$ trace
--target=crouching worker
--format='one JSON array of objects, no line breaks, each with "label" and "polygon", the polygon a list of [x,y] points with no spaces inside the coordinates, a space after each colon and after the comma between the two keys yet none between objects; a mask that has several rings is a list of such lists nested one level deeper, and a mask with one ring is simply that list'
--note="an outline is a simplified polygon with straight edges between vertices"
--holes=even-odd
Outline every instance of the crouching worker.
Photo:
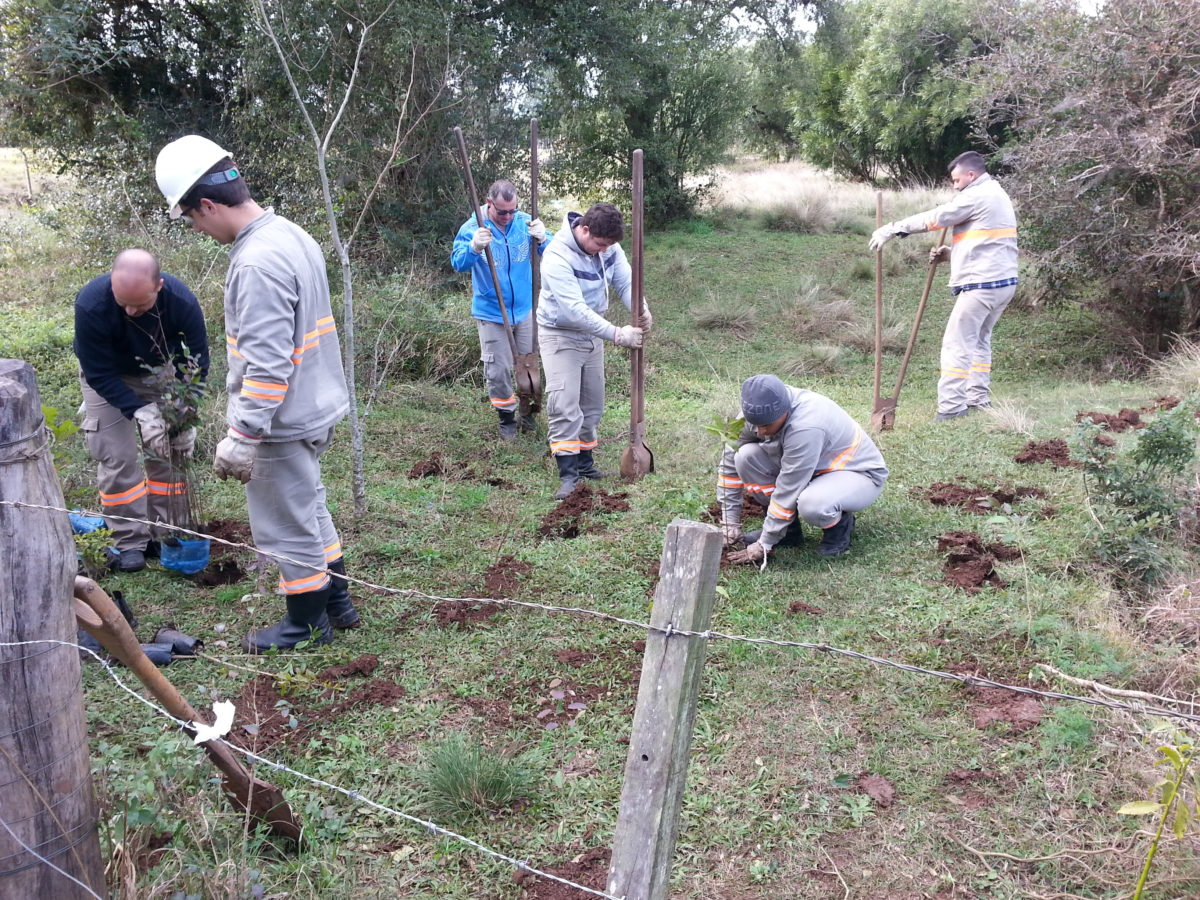
[{"label": "crouching worker", "polygon": [[[870,506],[881,494],[889,472],[878,449],[862,428],[837,403],[818,393],[786,386],[777,376],[762,374],[746,379],[741,388],[741,407],[746,424],[734,449],[726,447],[718,468],[718,498],[722,511],[722,528],[726,548],[745,542],[746,548],[730,555],[731,563],[761,563],[775,548],[797,546],[803,542],[802,522],[823,529],[817,552],[822,557],[837,557],[849,550],[856,513]],[[741,532],[743,495],[768,508],[761,531]]]}]

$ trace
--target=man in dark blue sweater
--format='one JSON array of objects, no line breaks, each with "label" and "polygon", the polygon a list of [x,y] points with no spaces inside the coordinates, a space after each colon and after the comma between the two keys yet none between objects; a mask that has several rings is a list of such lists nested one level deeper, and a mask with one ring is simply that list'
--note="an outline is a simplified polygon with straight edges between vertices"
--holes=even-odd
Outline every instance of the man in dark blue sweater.
[{"label": "man in dark blue sweater", "polygon": [[[164,391],[163,377],[187,382],[189,365],[196,366],[201,383],[208,375],[209,355],[204,318],[195,295],[177,278],[161,273],[157,259],[146,250],[128,249],[117,255],[110,273],[93,278],[76,297],[74,350],[80,364],[85,416],[82,427],[91,456],[97,462],[100,499],[104,513],[144,520],[171,522],[173,510],[187,509],[186,483],[171,461],[191,457],[196,435],[195,427],[178,428],[181,415],[179,391]],[[145,554],[153,536],[147,524],[108,519],[120,555],[114,567],[119,571],[137,571],[145,567]],[[164,418],[164,407],[169,410],[171,422]]]}]

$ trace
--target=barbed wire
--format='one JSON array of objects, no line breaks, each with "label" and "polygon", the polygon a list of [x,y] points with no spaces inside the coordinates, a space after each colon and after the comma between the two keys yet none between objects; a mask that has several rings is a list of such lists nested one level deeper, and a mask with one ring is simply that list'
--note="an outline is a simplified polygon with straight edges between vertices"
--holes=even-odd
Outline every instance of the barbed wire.
[{"label": "barbed wire", "polygon": [[[438,596],[414,589],[395,588],[351,576],[338,575],[348,581],[381,593],[440,602],[474,604],[487,603],[587,616],[667,636],[695,637],[710,641],[715,639],[761,646],[810,650],[859,660],[883,667],[959,683],[971,687],[997,689],[1050,700],[1074,702],[1103,707],[1139,715],[1153,715],[1200,724],[1200,715],[1162,707],[1039,689],[1000,682],[977,675],[948,672],[905,663],[823,643],[795,641],[731,634],[715,630],[695,631],[675,628],[669,624],[665,627],[583,607],[569,607],[503,598],[459,598]],[[212,540],[224,545],[245,549],[267,557],[286,561],[317,571],[327,571],[323,568],[258,549],[251,545],[227,540],[176,526],[140,519],[108,515],[107,517],[165,528]],[[31,508],[57,512],[73,512],[64,508],[13,501],[0,501],[0,505]],[[83,509],[84,514],[102,515]]]},{"label": "barbed wire", "polygon": [[[481,853],[493,857],[531,874],[554,881],[606,900],[626,900],[571,881],[533,866],[526,861],[517,859],[432,822],[393,808],[364,796],[360,791],[345,788],[295,769],[239,746],[223,738],[216,738],[238,754],[274,770],[286,773],[311,784],[337,792],[354,801],[419,826],[431,833],[455,840]],[[0,642],[0,648],[50,644],[73,648],[87,653],[101,664],[118,687],[143,704],[181,728],[188,725],[129,686],[105,659],[90,649],[73,642],[53,639],[41,639],[19,642]],[[17,842],[32,854],[58,871],[63,871],[28,847],[0,820]]]}]

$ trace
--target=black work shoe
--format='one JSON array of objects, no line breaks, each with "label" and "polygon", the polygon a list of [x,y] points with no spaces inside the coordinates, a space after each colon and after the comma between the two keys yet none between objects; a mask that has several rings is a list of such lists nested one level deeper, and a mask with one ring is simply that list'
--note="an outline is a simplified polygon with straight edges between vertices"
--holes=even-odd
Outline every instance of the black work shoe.
[{"label": "black work shoe", "polygon": [[344,558],[340,558],[328,564],[328,568],[331,574],[331,589],[326,608],[330,623],[334,628],[343,629],[357,628],[361,623],[361,615],[349,597],[348,581],[344,578],[345,572]]},{"label": "black work shoe", "polygon": [[313,646],[329,643],[333,640],[333,633],[326,610],[331,586],[327,585],[319,590],[288,595],[286,599],[287,611],[283,618],[273,626],[248,632],[241,644],[248,653],[263,653],[273,647],[283,650],[293,649],[299,643],[310,640]]},{"label": "black work shoe", "polygon": [[843,554],[849,550],[855,523],[855,517],[853,513],[845,512],[837,523],[825,529],[820,543],[817,549],[817,554],[822,557],[827,558],[835,557]]},{"label": "black work shoe", "polygon": [[144,569],[146,565],[145,555],[143,551],[139,549],[126,549],[120,551],[118,558],[113,565],[113,569],[118,572],[123,572],[130,573],[140,571]]},{"label": "black work shoe", "polygon": [[981,403],[968,405],[968,411],[989,410],[993,410],[993,405],[989,400]]},{"label": "black work shoe", "polygon": [[161,545],[160,541],[151,538],[147,543],[144,553],[145,559],[157,559],[161,558]]},{"label": "black work shoe", "polygon": [[518,434],[518,429],[516,413],[510,410],[498,410],[499,420],[499,434],[501,441],[510,442],[516,439]]},{"label": "black work shoe", "polygon": [[[773,549],[777,549],[801,546],[804,542],[802,524],[799,520],[789,525],[783,538]],[[758,542],[762,533],[761,529],[743,533],[743,539],[746,546]]]},{"label": "black work shoe", "polygon": [[560,455],[555,457],[560,479],[560,485],[553,497],[557,500],[566,499],[574,490],[580,479],[578,470],[579,460],[578,455]]},{"label": "black work shoe", "polygon": [[521,432],[531,434],[536,434],[538,430],[536,415],[530,414],[520,416],[519,425]]},{"label": "black work shoe", "polygon": [[949,421],[967,416],[969,412],[969,408],[965,408],[958,411],[946,413],[937,413],[935,417],[935,421]]},{"label": "black work shoe", "polygon": [[582,478],[586,478],[592,480],[600,480],[606,478],[607,474],[596,466],[593,459],[593,451],[589,450],[582,450],[578,455],[578,461],[577,474]]}]

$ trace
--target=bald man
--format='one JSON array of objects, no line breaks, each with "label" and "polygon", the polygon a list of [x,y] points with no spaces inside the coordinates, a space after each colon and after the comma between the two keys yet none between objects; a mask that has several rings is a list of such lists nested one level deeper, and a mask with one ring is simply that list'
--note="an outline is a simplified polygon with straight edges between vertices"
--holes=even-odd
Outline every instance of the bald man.
[{"label": "bald man", "polygon": [[[101,508],[106,515],[170,522],[170,507],[181,508],[179,497],[187,489],[181,475],[171,466],[172,456],[190,458],[195,440],[194,427],[174,433],[162,413],[163,390],[150,368],[174,363],[174,377],[180,378],[189,354],[199,367],[201,380],[208,376],[209,354],[204,318],[195,295],[177,278],[161,273],[157,258],[143,249],[126,249],[115,258],[111,272],[92,279],[76,296],[74,351],[80,363],[85,415],[82,427],[91,456],[96,463]],[[117,571],[134,572],[144,568],[148,549],[153,557],[158,547],[150,526],[105,517],[120,555],[113,566]]]}]

